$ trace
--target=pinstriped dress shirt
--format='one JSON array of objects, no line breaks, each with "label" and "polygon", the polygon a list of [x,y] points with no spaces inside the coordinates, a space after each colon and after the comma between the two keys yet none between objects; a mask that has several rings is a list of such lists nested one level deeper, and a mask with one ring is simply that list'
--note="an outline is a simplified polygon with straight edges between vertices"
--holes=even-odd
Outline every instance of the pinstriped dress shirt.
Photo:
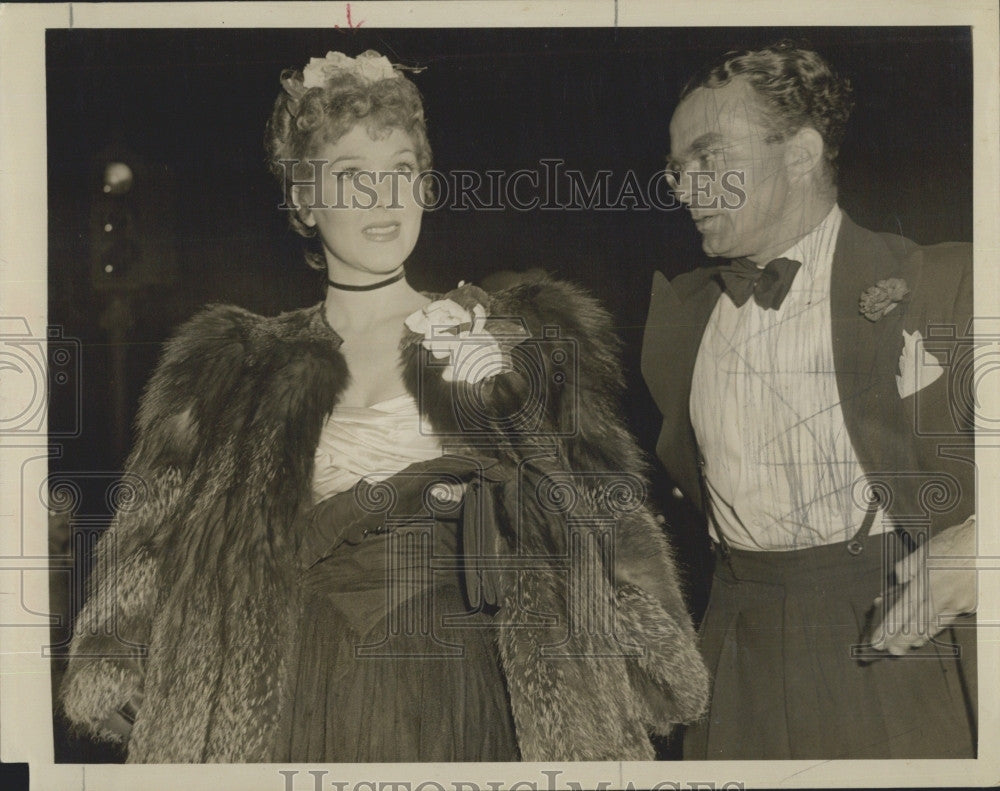
[{"label": "pinstriped dress shirt", "polygon": [[[833,354],[830,300],[830,280],[833,255],[841,222],[841,210],[837,207],[811,232],[781,255],[803,262],[785,300],[778,310],[762,309],[752,298],[738,309],[725,294],[717,301],[702,338],[693,375],[689,412],[702,455],[713,514],[729,545],[746,550],[791,550],[850,540],[864,519],[863,471],[849,438],[839,400]],[[880,511],[870,532],[886,529]]]}]

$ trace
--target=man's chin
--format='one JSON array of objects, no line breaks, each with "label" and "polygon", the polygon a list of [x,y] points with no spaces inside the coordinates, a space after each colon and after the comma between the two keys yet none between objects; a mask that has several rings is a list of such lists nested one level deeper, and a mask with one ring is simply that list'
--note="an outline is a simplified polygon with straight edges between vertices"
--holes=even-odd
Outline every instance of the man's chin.
[{"label": "man's chin", "polygon": [[720,245],[714,244],[709,240],[703,238],[702,249],[706,256],[710,258],[729,258],[728,251],[721,247]]}]

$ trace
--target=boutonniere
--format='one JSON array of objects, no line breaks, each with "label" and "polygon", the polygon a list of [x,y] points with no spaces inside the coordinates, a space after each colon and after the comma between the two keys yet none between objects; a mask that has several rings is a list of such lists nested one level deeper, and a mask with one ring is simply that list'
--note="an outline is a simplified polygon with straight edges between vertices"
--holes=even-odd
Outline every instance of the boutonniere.
[{"label": "boutonniere", "polygon": [[482,289],[471,284],[461,284],[458,288],[407,317],[404,324],[417,337],[422,336],[420,343],[438,360],[445,361],[441,377],[446,381],[460,381],[472,384],[485,380],[512,369],[509,348],[528,336],[525,327],[513,321],[492,318],[488,315],[489,295]]},{"label": "boutonniere", "polygon": [[907,300],[910,292],[905,280],[898,278],[889,278],[880,281],[863,291],[859,300],[859,311],[868,320],[873,322],[877,321],[895,308],[898,304]]}]

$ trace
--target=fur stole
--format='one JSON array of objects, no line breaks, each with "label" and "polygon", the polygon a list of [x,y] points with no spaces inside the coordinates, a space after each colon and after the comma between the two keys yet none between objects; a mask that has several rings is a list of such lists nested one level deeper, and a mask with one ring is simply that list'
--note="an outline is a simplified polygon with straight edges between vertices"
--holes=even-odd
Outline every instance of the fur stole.
[{"label": "fur stole", "polygon": [[[266,319],[229,306],[213,306],[185,325],[168,345],[140,406],[138,440],[127,469],[137,489],[100,544],[89,598],[78,619],[62,699],[69,719],[101,737],[100,722],[141,690],[143,700],[129,743],[130,762],[267,762],[284,702],[287,665],[295,644],[299,599],[296,524],[311,503],[312,462],[320,431],[349,377],[336,336],[319,306]],[[707,696],[707,680],[661,529],[643,504],[642,457],[616,414],[621,385],[616,345],[606,312],[581,291],[566,284],[542,280],[488,297],[490,314],[520,317],[530,330],[535,371],[516,370],[476,385],[443,381],[415,336],[408,338],[401,351],[405,382],[431,425],[456,447],[479,453],[487,446],[515,479],[524,469],[536,483],[564,476],[580,496],[572,504],[509,492],[497,506],[507,527],[493,537],[496,553],[568,558],[569,568],[599,569],[583,597],[575,596],[564,571],[542,566],[507,577],[497,635],[524,760],[632,760],[653,758],[645,729],[661,731],[701,715]],[[545,400],[531,431],[513,432],[495,422],[469,429],[459,407],[476,402],[495,417],[525,401],[525,383],[557,374],[538,391]],[[614,511],[611,549],[574,536],[571,524],[607,520],[607,502],[623,479],[632,483],[633,498]],[[554,371],[546,342],[557,338],[574,348],[571,364]],[[564,615],[561,643],[530,616],[548,611]],[[612,615],[599,629],[585,620],[596,603]]]}]

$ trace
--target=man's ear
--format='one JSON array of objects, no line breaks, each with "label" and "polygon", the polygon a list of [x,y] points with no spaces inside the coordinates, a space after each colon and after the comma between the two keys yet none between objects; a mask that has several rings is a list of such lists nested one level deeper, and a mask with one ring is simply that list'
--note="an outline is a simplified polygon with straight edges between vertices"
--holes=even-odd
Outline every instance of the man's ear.
[{"label": "man's ear", "polygon": [[295,207],[296,214],[300,221],[308,227],[315,227],[316,221],[311,208],[314,196],[312,186],[308,185],[294,184],[291,188],[291,193],[292,203]]},{"label": "man's ear", "polygon": [[785,153],[785,163],[786,167],[793,178],[802,178],[817,171],[822,167],[824,160],[824,143],[822,137],[818,131],[811,127],[806,126],[799,129],[787,142]]}]

